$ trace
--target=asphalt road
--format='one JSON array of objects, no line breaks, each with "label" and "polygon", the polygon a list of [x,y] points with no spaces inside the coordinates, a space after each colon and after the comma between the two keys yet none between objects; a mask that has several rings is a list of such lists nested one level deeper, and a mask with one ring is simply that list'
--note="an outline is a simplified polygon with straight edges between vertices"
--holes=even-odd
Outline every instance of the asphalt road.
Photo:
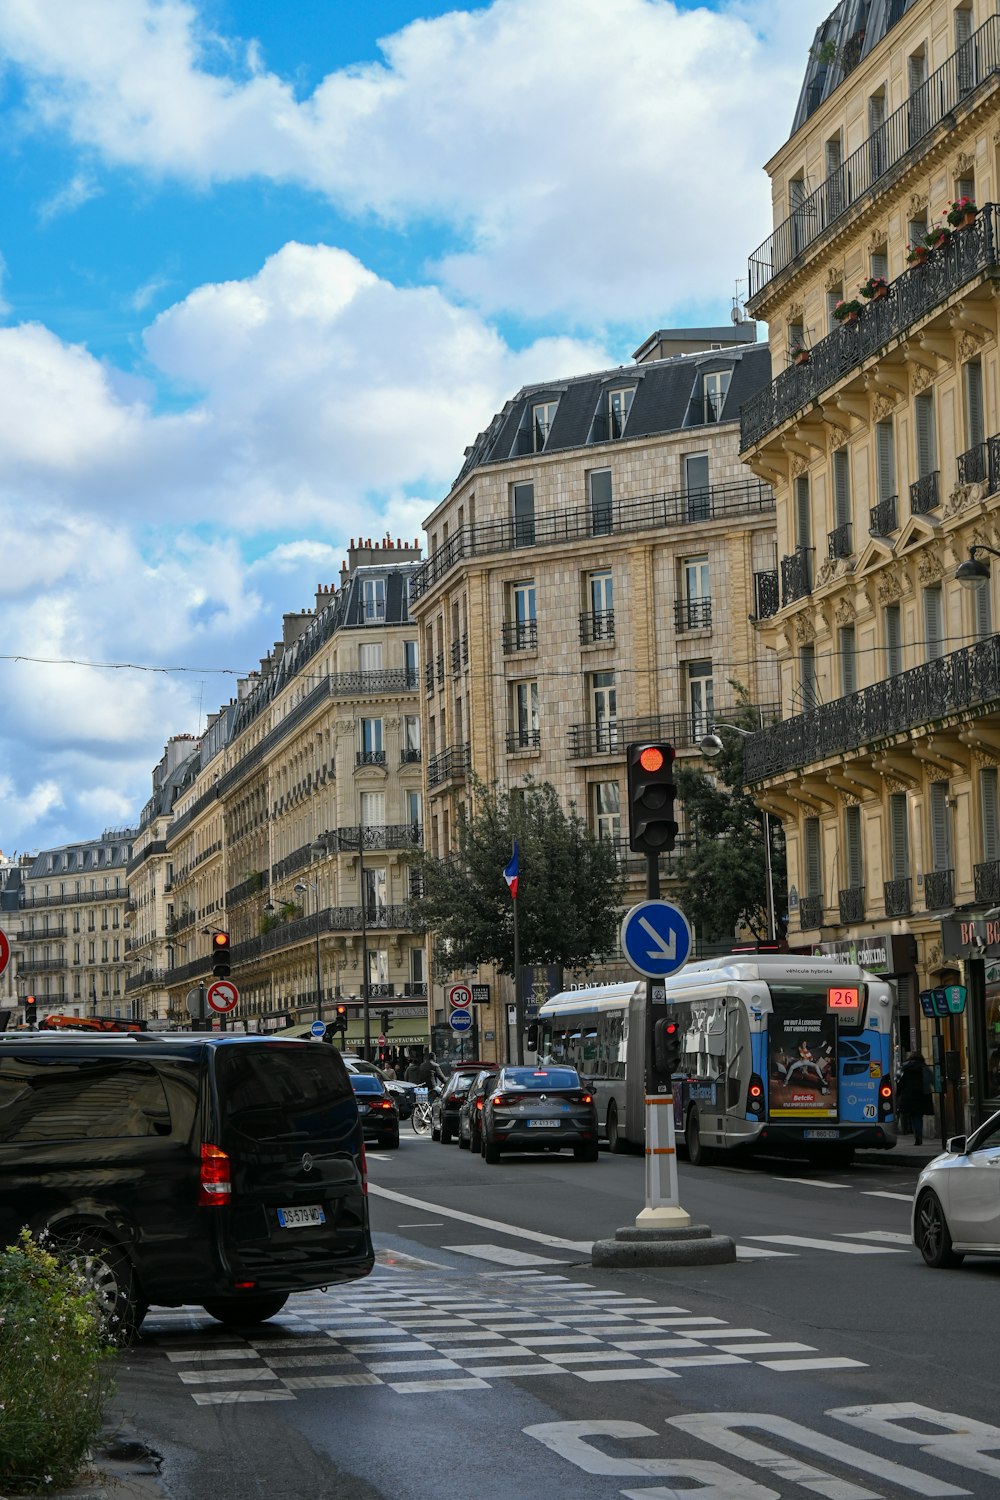
[{"label": "asphalt road", "polygon": [[681,1202],[694,1218],[736,1238],[741,1258],[732,1266],[622,1272],[592,1269],[588,1246],[633,1219],[643,1204],[643,1161],[603,1155],[596,1165],[553,1156],[515,1158],[490,1168],[477,1156],[411,1136],[405,1125],[400,1152],[370,1152],[370,1197],[380,1268],[364,1283],[292,1299],[284,1313],[249,1338],[222,1329],[197,1309],[153,1310],[120,1375],[120,1402],[130,1422],[164,1458],[162,1488],[178,1500],[257,1496],[308,1500],[534,1500],[538,1497],[745,1500],[971,1495],[993,1500],[1000,1492],[1000,1386],[993,1357],[992,1301],[1000,1281],[1000,1262],[968,1262],[960,1271],[929,1271],[908,1243],[908,1202],[917,1171],[884,1160],[830,1173],[787,1161],[681,1170]]}]

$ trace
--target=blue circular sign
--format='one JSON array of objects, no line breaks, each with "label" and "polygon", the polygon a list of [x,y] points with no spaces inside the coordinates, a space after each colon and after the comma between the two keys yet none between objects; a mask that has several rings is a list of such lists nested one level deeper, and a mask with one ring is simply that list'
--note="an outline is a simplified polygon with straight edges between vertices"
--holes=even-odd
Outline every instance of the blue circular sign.
[{"label": "blue circular sign", "polygon": [[321,1037],[326,1033],[326,1024],[321,1020],[315,1020],[311,1025],[310,1029],[311,1035]]},{"label": "blue circular sign", "polygon": [[453,1031],[460,1032],[464,1032],[470,1029],[473,1023],[473,1018],[470,1011],[465,1009],[456,1009],[451,1012],[449,1019],[450,1026]]},{"label": "blue circular sign", "polygon": [[649,900],[632,907],[621,923],[621,940],[624,956],[633,969],[649,978],[660,978],[673,973],[684,965],[692,950],[693,938],[687,919],[678,908],[664,900]]}]

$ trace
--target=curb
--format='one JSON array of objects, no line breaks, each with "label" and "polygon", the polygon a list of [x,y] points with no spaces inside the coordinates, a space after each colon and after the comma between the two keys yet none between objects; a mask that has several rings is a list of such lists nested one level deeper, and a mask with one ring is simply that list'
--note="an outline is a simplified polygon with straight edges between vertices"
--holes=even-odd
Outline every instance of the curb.
[{"label": "curb", "polygon": [[46,1500],[165,1500],[166,1493],[160,1478],[161,1456],[130,1431],[120,1426],[105,1432],[86,1462],[77,1483],[68,1489],[57,1492],[47,1492]]}]

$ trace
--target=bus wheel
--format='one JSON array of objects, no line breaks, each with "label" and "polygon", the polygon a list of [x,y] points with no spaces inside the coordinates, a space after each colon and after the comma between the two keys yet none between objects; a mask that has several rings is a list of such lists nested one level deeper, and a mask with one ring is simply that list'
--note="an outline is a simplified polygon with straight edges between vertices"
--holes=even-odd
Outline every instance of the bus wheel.
[{"label": "bus wheel", "polygon": [[610,1152],[614,1155],[621,1155],[626,1153],[627,1143],[620,1131],[617,1104],[612,1100],[608,1107],[606,1122],[606,1131]]},{"label": "bus wheel", "polygon": [[707,1152],[701,1141],[699,1119],[697,1109],[691,1109],[688,1115],[685,1132],[685,1136],[688,1158],[692,1165],[698,1166],[705,1165],[707,1160]]}]

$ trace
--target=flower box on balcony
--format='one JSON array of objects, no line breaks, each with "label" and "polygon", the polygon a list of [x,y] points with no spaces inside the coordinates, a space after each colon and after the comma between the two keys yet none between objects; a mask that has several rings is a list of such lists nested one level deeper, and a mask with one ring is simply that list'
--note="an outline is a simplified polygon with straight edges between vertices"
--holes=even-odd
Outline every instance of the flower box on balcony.
[{"label": "flower box on balcony", "polygon": [[864,305],[856,299],[842,299],[836,303],[833,309],[833,318],[843,325],[856,324]]},{"label": "flower box on balcony", "polygon": [[810,362],[811,354],[810,350],[801,345],[793,345],[789,351],[789,357],[792,363],[798,366],[806,365]]},{"label": "flower box on balcony", "polygon": [[967,197],[963,197],[951,203],[951,207],[946,217],[948,223],[956,229],[968,227],[975,222],[978,211],[975,201]]},{"label": "flower box on balcony", "polygon": [[871,276],[858,288],[861,296],[868,300],[873,301],[881,300],[888,295],[888,282],[884,277]]}]

